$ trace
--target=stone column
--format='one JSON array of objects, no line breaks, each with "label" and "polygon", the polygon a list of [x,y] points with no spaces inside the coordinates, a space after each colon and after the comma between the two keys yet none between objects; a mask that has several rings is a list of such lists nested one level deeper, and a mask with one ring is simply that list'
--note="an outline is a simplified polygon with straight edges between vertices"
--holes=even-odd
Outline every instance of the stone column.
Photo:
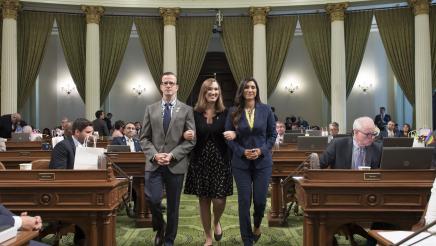
[{"label": "stone column", "polygon": [[176,20],[180,12],[180,8],[160,8],[160,13],[163,18],[164,24],[164,29],[163,62],[163,72],[172,72],[177,74],[177,60],[176,37]]},{"label": "stone column", "polygon": [[339,123],[340,129],[340,133],[345,133],[347,129],[346,122],[346,75],[345,52],[344,14],[344,10],[348,7],[348,3],[338,3],[334,4],[328,4],[326,9],[330,16],[331,24],[331,120]]},{"label": "stone column", "polygon": [[17,112],[17,20],[17,15],[20,5],[18,0],[3,0],[2,5],[3,24],[2,37],[1,84],[1,114],[8,114]]},{"label": "stone column", "polygon": [[99,24],[101,16],[104,12],[104,8],[100,6],[82,6],[82,10],[86,13],[87,28],[86,39],[86,74],[85,78],[86,82],[85,86],[86,90],[85,97],[85,104],[86,118],[92,121],[95,117],[95,112],[100,109],[100,52],[99,29]]},{"label": "stone column", "polygon": [[423,128],[432,128],[432,82],[431,59],[430,38],[429,15],[429,0],[410,0],[409,3],[413,8],[415,17],[415,35],[414,33],[415,41],[415,95],[416,117],[416,129]]},{"label": "stone column", "polygon": [[260,94],[260,98],[263,103],[267,103],[267,66],[266,43],[266,20],[267,15],[270,10],[270,7],[250,7],[250,15],[253,21],[253,77],[257,80],[259,87]]}]

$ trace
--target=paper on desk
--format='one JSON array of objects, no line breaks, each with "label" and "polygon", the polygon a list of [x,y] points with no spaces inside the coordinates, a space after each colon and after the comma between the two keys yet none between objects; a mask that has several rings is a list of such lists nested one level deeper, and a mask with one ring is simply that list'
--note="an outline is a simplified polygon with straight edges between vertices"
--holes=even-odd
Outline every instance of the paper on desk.
[{"label": "paper on desk", "polygon": [[[426,232],[422,232],[415,237],[411,239],[403,244],[401,245],[408,246],[406,245],[423,246],[435,246],[436,244],[436,236],[430,236],[429,238],[430,233]],[[397,243],[403,239],[414,233],[415,232],[409,231],[385,231],[381,232],[378,232],[378,234],[395,244],[396,243]],[[429,237],[425,239],[421,241],[420,240],[426,237],[427,237]]]}]

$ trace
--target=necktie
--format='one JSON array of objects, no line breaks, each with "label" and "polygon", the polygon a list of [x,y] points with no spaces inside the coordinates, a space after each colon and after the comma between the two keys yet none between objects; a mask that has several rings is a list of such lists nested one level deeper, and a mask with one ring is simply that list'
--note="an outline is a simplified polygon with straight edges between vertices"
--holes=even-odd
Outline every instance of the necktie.
[{"label": "necktie", "polygon": [[164,133],[166,134],[169,127],[169,126],[171,119],[171,114],[170,105],[171,105],[170,103],[166,103],[165,106],[163,118],[163,123]]},{"label": "necktie", "polygon": [[354,169],[358,169],[358,167],[363,165],[365,163],[363,163],[365,155],[365,153],[364,148],[359,148],[358,151],[358,153],[356,157],[354,165]]}]

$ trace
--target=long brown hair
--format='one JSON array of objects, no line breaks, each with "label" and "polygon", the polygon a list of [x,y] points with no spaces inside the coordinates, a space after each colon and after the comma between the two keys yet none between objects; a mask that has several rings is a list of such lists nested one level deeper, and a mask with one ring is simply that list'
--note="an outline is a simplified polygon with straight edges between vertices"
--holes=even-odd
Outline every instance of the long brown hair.
[{"label": "long brown hair", "polygon": [[232,112],[231,116],[232,118],[232,122],[234,127],[237,128],[238,125],[245,107],[245,99],[243,94],[245,87],[248,82],[252,81],[255,83],[256,89],[255,103],[259,103],[261,102],[259,94],[259,87],[257,81],[252,77],[242,80],[238,88],[235,98],[235,104],[236,110]]},{"label": "long brown hair", "polygon": [[195,111],[201,112],[205,112],[207,105],[206,95],[210,86],[215,82],[217,83],[219,91],[219,95],[218,98],[215,103],[215,112],[223,112],[225,109],[222,98],[222,92],[221,88],[219,84],[215,78],[208,78],[203,82],[201,87],[200,90],[197,102],[194,108]]}]

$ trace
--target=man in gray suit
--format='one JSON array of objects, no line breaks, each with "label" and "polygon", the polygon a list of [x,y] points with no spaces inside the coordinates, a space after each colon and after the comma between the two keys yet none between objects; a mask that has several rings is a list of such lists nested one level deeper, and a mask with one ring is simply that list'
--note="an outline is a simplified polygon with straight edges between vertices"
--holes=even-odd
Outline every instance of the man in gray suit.
[{"label": "man in gray suit", "polygon": [[[183,138],[183,133],[188,130],[193,130],[195,133],[195,124],[192,108],[176,99],[178,87],[176,75],[171,72],[165,72],[161,79],[160,89],[163,95],[162,100],[146,107],[144,118],[142,131],[140,139],[142,148],[146,156],[145,189],[145,195],[150,207],[152,214],[153,231],[157,231],[155,239],[155,245],[173,245],[177,233],[180,197],[182,189],[184,174],[187,170],[188,164],[188,155],[195,145],[195,140],[188,141]],[[167,220],[168,224],[166,226],[162,214],[161,203],[164,184],[165,188],[167,201]]]}]

